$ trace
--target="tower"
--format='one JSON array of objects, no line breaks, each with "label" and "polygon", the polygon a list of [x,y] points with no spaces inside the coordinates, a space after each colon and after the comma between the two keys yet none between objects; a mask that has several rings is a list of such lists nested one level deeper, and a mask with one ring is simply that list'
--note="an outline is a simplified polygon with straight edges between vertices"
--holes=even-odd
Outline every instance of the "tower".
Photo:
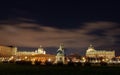
[{"label": "tower", "polygon": [[60,44],[59,49],[57,51],[56,59],[56,63],[63,63],[64,65],[65,61],[65,57],[64,52],[64,48],[63,44]]}]

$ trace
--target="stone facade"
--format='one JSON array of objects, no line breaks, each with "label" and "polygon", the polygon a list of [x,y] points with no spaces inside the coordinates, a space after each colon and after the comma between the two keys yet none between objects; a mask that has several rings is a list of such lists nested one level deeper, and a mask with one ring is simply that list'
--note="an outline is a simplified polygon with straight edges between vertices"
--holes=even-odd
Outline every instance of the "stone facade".
[{"label": "stone facade", "polygon": [[17,47],[7,46],[0,46],[0,55],[1,57],[12,56],[17,55],[15,56],[28,55],[42,54],[46,54],[46,52],[41,45],[38,49],[39,50],[31,51],[17,51]]},{"label": "stone facade", "polygon": [[16,47],[8,46],[0,46],[0,57],[5,57],[15,55],[16,51]]},{"label": "stone facade", "polygon": [[90,46],[87,50],[86,53],[86,57],[102,57],[110,59],[114,57],[115,57],[115,51],[111,51],[101,50],[95,50],[93,46],[91,44]]},{"label": "stone facade", "polygon": [[21,55],[31,55],[42,54],[46,54],[46,52],[41,45],[40,46],[37,50],[33,51],[18,51],[17,50],[16,55],[20,56]]}]

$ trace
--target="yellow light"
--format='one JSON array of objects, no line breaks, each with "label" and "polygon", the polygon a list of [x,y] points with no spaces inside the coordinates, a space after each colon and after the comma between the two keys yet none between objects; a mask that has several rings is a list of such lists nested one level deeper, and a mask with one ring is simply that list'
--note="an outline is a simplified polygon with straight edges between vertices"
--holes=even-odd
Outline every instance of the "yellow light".
[{"label": "yellow light", "polygon": [[85,57],[82,57],[82,61],[85,62],[86,62],[86,61]]},{"label": "yellow light", "polygon": [[49,57],[48,61],[51,62],[51,59]]},{"label": "yellow light", "polygon": [[82,57],[83,60],[85,60],[85,57]]},{"label": "yellow light", "polygon": [[102,59],[102,61],[105,61],[105,59]]},{"label": "yellow light", "polygon": [[25,60],[26,59],[29,57],[25,56]]}]

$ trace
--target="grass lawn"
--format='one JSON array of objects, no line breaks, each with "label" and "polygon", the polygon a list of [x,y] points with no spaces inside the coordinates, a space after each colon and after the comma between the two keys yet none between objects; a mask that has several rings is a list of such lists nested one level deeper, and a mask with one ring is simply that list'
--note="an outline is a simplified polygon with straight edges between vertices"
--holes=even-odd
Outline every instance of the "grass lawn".
[{"label": "grass lawn", "polygon": [[17,64],[3,63],[5,64],[1,63],[0,64],[0,75],[66,75],[64,74],[69,75],[120,75],[120,66],[98,66],[90,67],[74,66],[43,66],[37,65],[39,66],[35,65],[21,65]]}]

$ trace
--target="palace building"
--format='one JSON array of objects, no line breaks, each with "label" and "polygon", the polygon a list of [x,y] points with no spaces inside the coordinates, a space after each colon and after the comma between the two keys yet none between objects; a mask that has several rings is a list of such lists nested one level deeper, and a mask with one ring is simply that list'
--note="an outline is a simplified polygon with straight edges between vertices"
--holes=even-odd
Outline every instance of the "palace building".
[{"label": "palace building", "polygon": [[40,44],[40,46],[37,50],[29,51],[24,51],[26,50],[22,51],[18,51],[17,48],[18,47],[6,46],[0,46],[0,61],[7,61],[5,60],[10,61],[12,60],[17,61],[32,61],[32,65],[33,64],[37,61],[37,62],[41,62],[43,65],[46,61],[51,62],[55,61],[56,57],[55,59],[55,55],[47,54],[46,53],[46,52],[42,46]]},{"label": "palace building", "polygon": [[41,45],[37,50],[33,51],[19,51],[18,52],[17,47],[9,46],[0,46],[0,57],[13,56],[18,56],[25,55],[29,55],[42,54],[46,54],[46,52]]},{"label": "palace building", "polygon": [[46,52],[41,45],[40,46],[37,50],[33,51],[16,51],[16,55],[18,56],[25,55],[31,55],[42,54],[46,54]]},{"label": "palace building", "polygon": [[115,51],[114,50],[112,51],[100,50],[95,50],[93,46],[91,44],[90,47],[89,46],[86,52],[86,57],[102,57],[110,59],[114,57],[115,57]]}]

